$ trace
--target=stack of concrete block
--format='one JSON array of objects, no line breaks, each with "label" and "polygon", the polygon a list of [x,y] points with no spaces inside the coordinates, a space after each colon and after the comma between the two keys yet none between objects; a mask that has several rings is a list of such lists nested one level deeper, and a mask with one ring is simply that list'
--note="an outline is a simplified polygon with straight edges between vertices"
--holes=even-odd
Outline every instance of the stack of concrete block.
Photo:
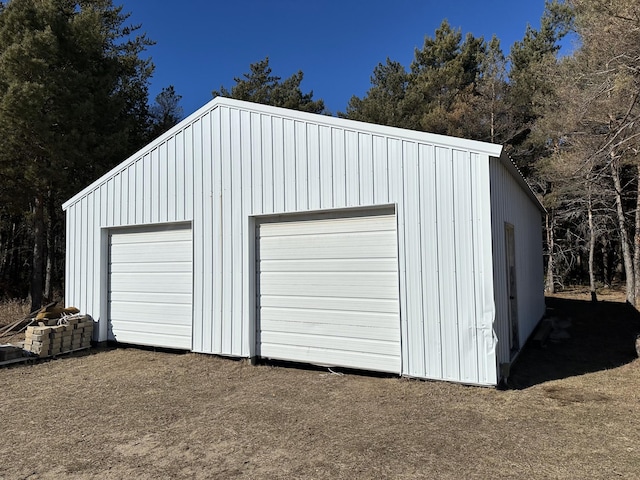
[{"label": "stack of concrete block", "polygon": [[93,321],[90,317],[77,315],[70,317],[66,317],[59,320],[58,325],[50,326],[31,326],[26,328],[24,350],[41,357],[54,356],[76,350],[90,347],[93,331]]},{"label": "stack of concrete block", "polygon": [[39,356],[48,356],[50,349],[50,327],[35,327],[29,326],[26,331],[25,336],[24,350],[25,350]]}]

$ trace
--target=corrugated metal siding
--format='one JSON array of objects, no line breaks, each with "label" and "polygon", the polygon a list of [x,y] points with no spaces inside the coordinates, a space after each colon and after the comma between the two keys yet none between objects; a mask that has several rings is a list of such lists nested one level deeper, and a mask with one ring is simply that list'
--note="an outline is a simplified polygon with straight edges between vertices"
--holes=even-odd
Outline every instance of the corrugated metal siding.
[{"label": "corrugated metal siding", "polygon": [[500,159],[492,158],[490,162],[490,174],[491,190],[494,284],[496,308],[496,317],[495,328],[499,339],[498,348],[498,363],[510,362],[509,333],[509,300],[507,290],[507,277],[505,231],[505,222],[513,225],[515,237],[516,272],[520,347],[524,344],[544,314],[545,304],[543,289],[542,236],[542,222],[540,210],[522,189]]},{"label": "corrugated metal siding", "polygon": [[[186,125],[170,137],[154,144],[131,160],[118,167],[100,182],[66,208],[67,224],[65,294],[67,304],[77,306],[100,322],[95,337],[104,342],[107,338],[108,235],[104,227],[115,227],[157,223],[161,218],[167,222],[192,221],[193,191],[193,158],[191,154],[191,146],[185,147],[185,137],[190,136],[191,125]],[[159,176],[159,153],[166,150],[167,175]]]},{"label": "corrugated metal siding", "polygon": [[[493,319],[493,285],[490,257],[489,152],[500,152],[497,146],[359,123],[221,99],[217,99],[65,204],[68,219],[66,300],[99,319],[103,316],[105,227],[162,222],[191,221],[194,234],[194,351],[247,357],[253,354],[252,256],[253,234],[252,216],[313,210],[397,204],[403,375],[484,384],[496,383],[491,323]],[[101,324],[100,338],[105,339],[106,326]]]},{"label": "corrugated metal siding", "polygon": [[490,233],[488,229],[489,195],[482,177],[488,177],[488,160],[476,153],[419,144],[415,155],[405,151],[405,175],[403,209],[405,216],[404,237],[407,335],[405,373],[413,376],[451,380],[477,384],[491,384],[495,382],[492,330],[493,312],[490,254],[485,253],[490,241]]}]

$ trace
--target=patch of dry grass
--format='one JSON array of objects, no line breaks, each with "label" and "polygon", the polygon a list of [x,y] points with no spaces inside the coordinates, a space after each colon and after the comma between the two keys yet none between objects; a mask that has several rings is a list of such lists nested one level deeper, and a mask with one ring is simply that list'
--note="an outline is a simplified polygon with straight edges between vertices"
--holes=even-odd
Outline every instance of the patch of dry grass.
[{"label": "patch of dry grass", "polygon": [[23,318],[30,313],[29,310],[30,305],[24,300],[12,299],[14,300],[7,300],[0,302],[0,328]]},{"label": "patch of dry grass", "polygon": [[[503,390],[367,375],[336,375],[322,370],[275,367],[191,353],[181,354],[135,349],[95,349],[88,353],[0,370],[0,413],[5,441],[0,445],[0,478],[271,478],[278,479],[301,478],[334,479],[379,478],[409,479],[420,478],[578,478],[583,479],[636,478],[640,469],[640,362],[626,352],[627,332],[638,326],[637,318],[613,318],[626,310],[601,310],[589,318],[590,303],[555,303],[555,309],[567,308],[576,313],[571,340],[542,348],[528,347],[513,371],[514,389]],[[602,350],[590,364],[584,364],[589,349],[599,342]],[[612,317],[598,320],[607,311]],[[554,362],[573,363],[571,368]]]},{"label": "patch of dry grass", "polygon": [[[27,301],[14,299],[0,302],[0,329],[17,321],[25,318],[30,312],[30,306]],[[15,328],[0,335],[0,344],[15,344],[25,338],[23,325],[20,325]]]}]

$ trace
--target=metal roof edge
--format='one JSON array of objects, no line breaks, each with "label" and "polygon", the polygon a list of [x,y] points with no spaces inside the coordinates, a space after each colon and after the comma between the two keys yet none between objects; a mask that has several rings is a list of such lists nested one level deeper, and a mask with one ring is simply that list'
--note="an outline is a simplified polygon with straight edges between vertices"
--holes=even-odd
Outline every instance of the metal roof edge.
[{"label": "metal roof edge", "polygon": [[503,151],[501,155],[498,158],[511,174],[540,211],[544,214],[546,214],[547,210],[542,204],[540,200],[533,190],[520,170],[510,156]]},{"label": "metal roof edge", "polygon": [[217,97],[218,104],[239,109],[274,115],[295,120],[312,122],[316,124],[332,127],[339,127],[349,130],[355,130],[413,141],[418,141],[430,144],[440,145],[455,149],[468,150],[493,156],[499,156],[503,149],[502,145],[457,137],[371,123],[331,116],[265,105],[239,100],[222,97]]}]

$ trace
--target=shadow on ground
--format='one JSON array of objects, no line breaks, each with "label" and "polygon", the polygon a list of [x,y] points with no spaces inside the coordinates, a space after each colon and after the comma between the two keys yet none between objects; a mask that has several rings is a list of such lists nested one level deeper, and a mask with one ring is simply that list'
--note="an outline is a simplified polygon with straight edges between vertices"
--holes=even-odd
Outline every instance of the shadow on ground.
[{"label": "shadow on ground", "polygon": [[571,325],[567,330],[571,338],[555,341],[551,337],[541,344],[533,341],[529,341],[512,367],[507,388],[522,389],[544,382],[614,368],[631,362],[636,359],[635,340],[640,331],[640,313],[627,303],[602,301],[595,303],[589,301],[551,297],[546,297],[549,316],[571,319]]}]

